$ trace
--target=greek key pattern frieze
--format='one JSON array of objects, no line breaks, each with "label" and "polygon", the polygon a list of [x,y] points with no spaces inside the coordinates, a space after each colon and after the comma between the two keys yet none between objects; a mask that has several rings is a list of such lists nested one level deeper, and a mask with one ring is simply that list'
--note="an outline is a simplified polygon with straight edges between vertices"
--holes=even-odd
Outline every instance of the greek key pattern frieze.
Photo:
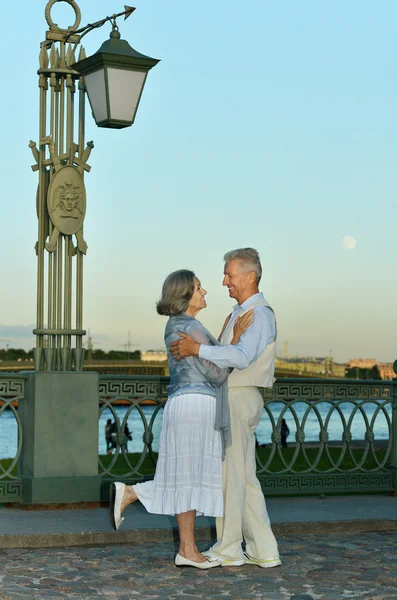
[{"label": "greek key pattern frieze", "polygon": [[108,398],[117,397],[122,398],[124,395],[127,398],[165,398],[167,394],[167,386],[170,378],[165,377],[160,377],[154,378],[147,376],[139,376],[131,377],[131,379],[119,378],[116,375],[115,378],[100,378],[99,396]]},{"label": "greek key pattern frieze", "polygon": [[14,480],[12,481],[0,481],[0,503],[9,502],[18,502],[22,500],[23,496],[23,484],[22,480]]},{"label": "greek key pattern frieze", "polygon": [[25,382],[24,378],[9,378],[0,376],[0,396],[5,397],[12,397],[16,399],[23,397],[24,393]]},{"label": "greek key pattern frieze", "polygon": [[345,399],[391,399],[393,392],[393,381],[387,382],[383,381],[378,383],[372,382],[366,383],[362,382],[358,383],[350,380],[343,381],[325,380],[311,382],[307,380],[285,380],[279,379],[272,388],[264,388],[262,392],[264,399],[284,398],[303,399],[330,399],[334,400]]},{"label": "greek key pattern frieze", "polygon": [[303,475],[281,475],[273,474],[259,477],[262,489],[265,495],[269,496],[274,495],[280,496],[285,495],[315,493],[333,493],[331,492],[347,493],[356,491],[369,492],[373,491],[386,492],[392,490],[392,476],[391,472],[385,472],[383,473],[350,473]]}]

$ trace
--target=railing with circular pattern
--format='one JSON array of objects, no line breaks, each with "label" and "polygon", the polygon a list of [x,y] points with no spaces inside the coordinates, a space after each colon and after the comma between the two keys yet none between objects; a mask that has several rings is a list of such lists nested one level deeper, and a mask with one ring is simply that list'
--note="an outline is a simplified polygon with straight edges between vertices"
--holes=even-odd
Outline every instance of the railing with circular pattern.
[{"label": "railing with circular pattern", "polygon": [[[153,473],[155,468],[156,458],[153,448],[153,429],[157,418],[167,399],[167,386],[170,378],[159,376],[115,376],[100,376],[99,391],[99,419],[102,424],[100,436],[103,434],[104,416],[111,417],[116,426],[112,443],[115,453],[105,456],[99,456],[99,471],[102,477],[118,478],[121,474],[123,480],[140,480]],[[128,420],[134,410],[137,412],[143,426],[142,442],[143,446],[139,457],[135,465],[131,461],[133,456],[126,451],[127,436],[125,432]],[[154,409],[149,417],[142,408],[149,403]],[[150,460],[149,473],[145,472],[143,466],[148,456]],[[121,417],[117,409],[120,405],[126,408]]]},{"label": "railing with circular pattern", "polygon": [[21,423],[17,408],[18,402],[24,396],[25,382],[25,377],[21,375],[12,375],[0,375],[0,422],[3,428],[7,430],[16,428],[16,440],[13,440],[16,450],[14,456],[8,456],[0,460],[0,502],[19,501],[22,497],[22,482],[18,477],[18,463],[21,455],[23,442]]},{"label": "railing with circular pattern", "polygon": [[[306,380],[280,379],[271,390],[264,390],[264,413],[272,427],[272,444],[264,461],[257,451],[258,476],[266,493],[307,493],[320,492],[391,491],[396,490],[397,442],[396,381]],[[288,416],[295,425],[295,444],[286,460],[280,432],[281,421]],[[315,421],[317,438],[316,442],[307,440],[306,430],[309,420]],[[330,434],[338,428],[340,439]],[[273,415],[277,405],[277,420]]]},{"label": "railing with circular pattern", "polygon": [[[325,492],[341,493],[379,491],[397,491],[397,381],[371,381],[308,379],[288,379],[278,379],[272,389],[263,390],[264,410],[257,432],[257,474],[266,495],[283,495]],[[157,441],[162,411],[167,398],[168,377],[124,376],[100,376],[100,401],[101,437],[107,414],[115,424],[115,434],[109,455],[100,452],[99,465],[105,488],[115,478],[130,482],[151,478],[155,470]],[[142,444],[133,430],[135,450],[128,453],[126,429],[134,413],[134,424],[140,421]],[[291,432],[287,442],[281,435],[281,419],[285,419]],[[153,407],[148,411],[146,404],[149,400]],[[118,404],[125,403],[122,410]]]}]

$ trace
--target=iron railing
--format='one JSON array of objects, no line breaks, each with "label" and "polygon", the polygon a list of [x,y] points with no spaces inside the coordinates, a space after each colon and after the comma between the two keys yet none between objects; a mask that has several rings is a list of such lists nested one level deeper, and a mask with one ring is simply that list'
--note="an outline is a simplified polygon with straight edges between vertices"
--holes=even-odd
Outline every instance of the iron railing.
[{"label": "iron railing", "polygon": [[[397,493],[397,381],[369,381],[317,379],[279,379],[273,388],[263,391],[264,413],[258,430],[257,473],[266,495],[284,495],[317,493],[388,492]],[[99,389],[100,440],[99,471],[102,477],[102,497],[106,499],[109,482],[119,479],[131,483],[151,478],[155,470],[162,410],[167,400],[168,377],[101,375]],[[14,454],[0,460],[0,502],[20,502],[23,496],[22,480],[18,476],[18,467],[23,445],[21,422],[17,408],[18,401],[24,396],[25,377],[21,375],[0,375],[0,428],[11,424],[17,434]],[[109,455],[104,444],[104,425],[109,418],[116,424]],[[283,448],[280,425],[284,417],[291,431],[288,441],[289,448]],[[127,424],[134,438],[131,443],[125,434]]]},{"label": "iron railing", "polygon": [[[270,451],[266,461],[262,461],[258,451],[257,455],[258,469],[257,473],[266,495],[316,493],[387,492],[396,491],[397,413],[397,381],[369,381],[309,379],[285,379],[278,381],[272,389],[264,391],[264,413],[272,428]],[[289,414],[295,424],[295,445],[289,461],[285,459],[281,444],[280,423]],[[309,422],[314,420],[317,426],[317,444],[308,442],[306,432]],[[276,421],[272,409],[276,403],[280,408]],[[339,430],[339,435],[330,437],[332,431]],[[275,462],[279,465],[276,470],[273,466]]]},{"label": "iron railing", "polygon": [[[264,412],[258,431],[257,474],[266,495],[285,495],[318,493],[397,492],[397,381],[374,381],[287,378],[278,380],[272,389],[263,390]],[[168,377],[124,376],[100,376],[100,436],[104,436],[103,425],[109,417],[115,424],[116,433],[113,437],[113,448],[110,454],[100,453],[99,468],[102,478],[102,490],[104,499],[110,482],[119,479],[131,483],[151,478],[155,470],[157,443],[162,411],[167,399]],[[287,448],[283,448],[280,425],[284,417],[291,431]],[[126,424],[132,432],[135,450],[127,452],[125,429]],[[139,438],[139,449],[137,450],[137,434]],[[151,401],[151,409],[146,405]]]},{"label": "iron railing", "polygon": [[21,421],[17,410],[18,402],[24,396],[25,384],[25,377],[20,375],[0,375],[0,432],[4,443],[4,438],[10,431],[10,429],[15,429],[16,436],[11,441],[11,445],[16,448],[15,452],[10,451],[15,455],[4,457],[0,460],[0,502],[21,502],[23,495],[23,487],[22,480],[18,478],[18,465],[21,455],[23,442]]}]

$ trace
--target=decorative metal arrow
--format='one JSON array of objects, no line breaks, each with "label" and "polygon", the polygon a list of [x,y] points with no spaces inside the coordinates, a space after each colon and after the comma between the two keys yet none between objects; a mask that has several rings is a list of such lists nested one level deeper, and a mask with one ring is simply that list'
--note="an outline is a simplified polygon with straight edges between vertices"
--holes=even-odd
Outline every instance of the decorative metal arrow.
[{"label": "decorative metal arrow", "polygon": [[125,13],[124,20],[127,20],[132,13],[134,12],[135,8],[136,7],[131,7],[127,5],[124,5],[125,9]]},{"label": "decorative metal arrow", "polygon": [[125,5],[124,4],[125,10],[119,13],[108,16],[94,23],[86,25],[86,26],[76,30],[72,31],[66,35],[65,40],[66,42],[73,35],[80,35],[80,40],[85,35],[94,29],[102,27],[106,22],[111,21],[115,22],[118,17],[124,16],[124,20],[128,19],[131,15],[137,8]]}]

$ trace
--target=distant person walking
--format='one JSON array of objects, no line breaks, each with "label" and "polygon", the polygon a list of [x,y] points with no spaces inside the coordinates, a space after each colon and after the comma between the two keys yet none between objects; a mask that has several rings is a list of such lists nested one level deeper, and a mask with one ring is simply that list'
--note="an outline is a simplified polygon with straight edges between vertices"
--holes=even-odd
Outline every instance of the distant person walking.
[{"label": "distant person walking", "polygon": [[111,448],[109,452],[108,450],[108,454],[112,454],[112,450],[116,450],[117,446],[117,433],[118,433],[116,420],[114,420],[111,424],[110,428],[111,438]]},{"label": "distant person walking", "polygon": [[284,448],[288,448],[287,439],[290,433],[290,431],[287,424],[286,425],[286,420],[283,418],[281,422],[280,430],[281,438],[281,446]]},{"label": "distant person walking", "polygon": [[107,454],[111,454],[112,452],[112,423],[111,419],[108,419],[105,428],[105,436],[106,448]]},{"label": "distant person walking", "polygon": [[129,430],[128,423],[126,423],[124,429],[125,440],[124,443],[124,449],[125,453],[128,453],[128,441],[132,441],[132,432]]}]

